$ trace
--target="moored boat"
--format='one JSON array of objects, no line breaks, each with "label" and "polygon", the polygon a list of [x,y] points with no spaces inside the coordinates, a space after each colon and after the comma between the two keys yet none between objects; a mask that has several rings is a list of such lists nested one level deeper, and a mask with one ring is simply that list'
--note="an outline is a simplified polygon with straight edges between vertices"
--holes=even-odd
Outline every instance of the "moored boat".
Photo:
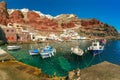
[{"label": "moored boat", "polygon": [[29,50],[29,54],[32,55],[38,55],[39,54],[39,50],[37,49],[32,49],[34,50]]},{"label": "moored boat", "polygon": [[95,41],[91,43],[93,44],[86,49],[91,52],[94,56],[103,52],[104,48],[104,45],[101,45],[99,41]]},{"label": "moored boat", "polygon": [[12,46],[7,46],[7,49],[10,50],[18,50],[22,47],[20,46],[14,45]]},{"label": "moored boat", "polygon": [[77,45],[76,47],[72,48],[74,47],[71,48],[71,53],[78,55],[78,56],[82,56],[84,53],[82,49],[80,49]]},{"label": "moored boat", "polygon": [[105,39],[101,39],[100,42],[101,45],[105,45],[107,42],[107,40]]},{"label": "moored boat", "polygon": [[51,47],[51,46],[48,45],[44,47],[45,48],[41,50],[40,54],[43,59],[46,58],[54,56],[54,54],[56,51],[56,49]]}]

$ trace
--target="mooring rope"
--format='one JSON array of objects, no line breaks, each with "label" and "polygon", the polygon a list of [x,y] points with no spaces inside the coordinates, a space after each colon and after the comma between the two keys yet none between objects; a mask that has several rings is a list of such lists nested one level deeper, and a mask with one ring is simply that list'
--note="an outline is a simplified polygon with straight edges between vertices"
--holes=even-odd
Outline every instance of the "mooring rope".
[{"label": "mooring rope", "polygon": [[99,53],[99,60],[102,61],[102,59]]},{"label": "mooring rope", "polygon": [[77,67],[79,67],[79,60],[77,55]]},{"label": "mooring rope", "polygon": [[83,62],[87,68],[87,65],[86,60],[85,62],[83,57],[84,55],[82,57]]},{"label": "mooring rope", "polygon": [[96,56],[93,56],[90,62],[89,63],[88,65],[87,63],[87,67],[92,63],[95,57]]}]

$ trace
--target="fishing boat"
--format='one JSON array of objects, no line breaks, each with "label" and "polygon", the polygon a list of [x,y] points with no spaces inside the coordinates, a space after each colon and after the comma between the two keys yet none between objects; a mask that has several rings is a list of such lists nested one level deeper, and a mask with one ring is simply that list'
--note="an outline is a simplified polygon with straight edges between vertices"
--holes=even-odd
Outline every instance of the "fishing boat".
[{"label": "fishing boat", "polygon": [[104,48],[104,45],[101,45],[99,41],[95,41],[91,43],[93,44],[87,48],[88,52],[89,50],[91,54],[92,53],[94,56],[103,52]]},{"label": "fishing boat", "polygon": [[51,46],[48,45],[46,46],[41,50],[40,54],[43,59],[46,58],[54,56],[54,53],[56,53],[56,49],[51,47]]},{"label": "fishing boat", "polygon": [[34,50],[29,50],[29,54],[32,55],[38,55],[39,54],[39,50],[37,49],[32,49]]},{"label": "fishing boat", "polygon": [[22,47],[21,46],[13,45],[11,46],[7,46],[7,49],[10,50],[18,50]]},{"label": "fishing boat", "polygon": [[71,49],[71,53],[73,53],[79,56],[82,56],[84,54],[83,50],[78,47],[80,46],[75,46],[77,47],[72,47]]}]

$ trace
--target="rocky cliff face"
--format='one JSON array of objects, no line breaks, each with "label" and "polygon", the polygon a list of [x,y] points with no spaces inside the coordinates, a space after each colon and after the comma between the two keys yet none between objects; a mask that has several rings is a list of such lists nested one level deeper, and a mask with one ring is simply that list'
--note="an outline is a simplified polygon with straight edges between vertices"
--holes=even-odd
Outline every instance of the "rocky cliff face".
[{"label": "rocky cliff face", "polygon": [[64,14],[61,15],[56,17],[57,20],[62,22],[61,27],[64,28],[72,28],[79,27],[79,29],[75,30],[82,36],[86,36],[92,38],[98,37],[98,38],[102,37],[101,38],[103,37],[110,38],[117,38],[115,36],[119,35],[118,34],[117,30],[112,26],[111,26],[107,24],[105,24],[101,22],[95,18],[89,19],[79,19],[76,15],[72,14],[62,15]]},{"label": "rocky cliff face", "polygon": [[[58,16],[54,17],[52,17],[49,15],[45,15],[41,13],[36,11],[22,10],[7,11],[6,3],[4,2],[0,2],[0,24],[7,25],[7,23],[14,23],[27,24],[34,28],[35,30],[42,31],[63,31],[61,30],[69,28],[73,29],[77,27],[78,27],[80,28],[76,30],[80,35],[85,36],[92,37],[90,36],[103,37],[110,36],[114,36],[118,35],[118,33],[116,29],[114,27],[107,24],[105,24],[94,18],[92,19],[79,19],[76,15],[72,14],[62,14]],[[9,15],[8,13],[9,11]]]},{"label": "rocky cliff face", "polygon": [[29,11],[27,14],[27,23],[33,27],[38,30],[51,30],[49,31],[54,30],[56,30],[58,27],[57,21],[54,19],[50,19],[46,17],[43,17],[36,13],[32,11]]},{"label": "rocky cliff face", "polygon": [[9,16],[7,10],[6,3],[4,2],[0,2],[0,24],[6,25],[7,24],[7,20]]},{"label": "rocky cliff face", "polygon": [[8,22],[11,23],[21,23],[21,24],[25,23],[24,16],[22,12],[18,10],[17,10],[13,12],[9,15],[9,19]]},{"label": "rocky cliff face", "polygon": [[111,35],[112,36],[117,36],[118,34],[117,30],[112,26],[111,26],[107,24],[105,24],[101,22],[94,18],[92,19],[82,19],[81,21],[82,29],[79,30],[81,34],[82,33],[85,35],[92,37],[92,36],[101,37],[106,37],[106,35],[109,39]]},{"label": "rocky cliff face", "polygon": [[81,23],[81,22],[76,15],[72,14],[62,14],[60,15],[55,18],[58,22],[60,27],[64,29],[69,28],[73,28],[77,26],[75,25],[79,25],[80,27]]}]

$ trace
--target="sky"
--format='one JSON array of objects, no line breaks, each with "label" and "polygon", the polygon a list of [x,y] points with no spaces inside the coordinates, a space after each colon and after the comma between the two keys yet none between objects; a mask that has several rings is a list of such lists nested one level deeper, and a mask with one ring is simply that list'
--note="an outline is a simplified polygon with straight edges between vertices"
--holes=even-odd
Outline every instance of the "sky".
[{"label": "sky", "polygon": [[49,14],[53,16],[56,16],[62,14],[74,14],[78,16],[78,18],[96,18],[101,21],[101,22],[106,23],[116,28],[119,33],[120,31],[120,21],[119,23],[120,19],[120,0],[4,0],[8,3],[7,4],[8,9],[17,9],[28,8],[30,10],[34,10],[39,11],[45,14]]}]

